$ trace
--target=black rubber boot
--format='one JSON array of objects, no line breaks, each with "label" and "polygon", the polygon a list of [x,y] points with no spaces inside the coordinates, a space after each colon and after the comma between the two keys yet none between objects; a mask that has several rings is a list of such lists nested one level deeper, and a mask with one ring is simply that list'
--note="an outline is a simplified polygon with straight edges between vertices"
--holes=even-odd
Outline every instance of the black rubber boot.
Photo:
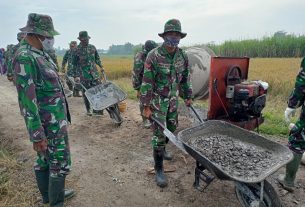
[{"label": "black rubber boot", "polygon": [[168,185],[166,176],[164,175],[163,160],[164,152],[164,148],[160,149],[155,149],[153,152],[154,159],[155,163],[154,170],[155,168],[155,179],[158,186],[162,188],[166,187]]},{"label": "black rubber boot", "polygon": [[65,176],[60,176],[54,177],[50,176],[49,179],[49,201],[50,207],[63,207],[64,205],[65,192],[64,188],[65,184]]},{"label": "black rubber boot", "polygon": [[93,110],[93,115],[98,116],[102,116],[104,114],[103,111],[104,110]]},{"label": "black rubber boot", "polygon": [[42,203],[45,204],[49,203],[48,188],[49,190],[49,171],[41,171],[35,170],[35,174],[38,187],[40,192],[42,196]]}]

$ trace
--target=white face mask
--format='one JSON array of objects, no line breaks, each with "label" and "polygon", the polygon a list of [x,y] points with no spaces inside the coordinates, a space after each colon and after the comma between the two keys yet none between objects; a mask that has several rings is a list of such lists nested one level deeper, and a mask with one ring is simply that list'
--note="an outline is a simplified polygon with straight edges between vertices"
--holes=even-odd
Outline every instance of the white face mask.
[{"label": "white face mask", "polygon": [[53,50],[53,46],[55,41],[54,42],[54,38],[47,38],[47,37],[42,41],[41,42],[40,38],[38,38],[40,41],[42,45],[44,51],[46,51]]}]

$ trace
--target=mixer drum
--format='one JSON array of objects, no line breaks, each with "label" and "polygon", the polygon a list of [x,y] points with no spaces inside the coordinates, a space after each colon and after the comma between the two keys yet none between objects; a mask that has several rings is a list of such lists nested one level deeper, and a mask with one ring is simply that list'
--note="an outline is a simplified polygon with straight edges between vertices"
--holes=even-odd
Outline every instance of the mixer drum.
[{"label": "mixer drum", "polygon": [[193,96],[195,99],[199,99],[208,98],[209,82],[210,67],[211,61],[211,57],[215,57],[215,53],[209,48],[204,46],[199,46],[201,47],[191,47],[186,50],[186,54],[187,54],[189,60],[189,64],[191,72],[191,79],[193,90]]}]

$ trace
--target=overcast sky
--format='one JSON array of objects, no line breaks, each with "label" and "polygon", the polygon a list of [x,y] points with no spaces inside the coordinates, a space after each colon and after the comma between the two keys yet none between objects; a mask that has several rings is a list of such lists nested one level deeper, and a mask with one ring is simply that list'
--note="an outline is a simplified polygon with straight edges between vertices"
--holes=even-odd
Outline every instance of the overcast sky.
[{"label": "overcast sky", "polygon": [[267,35],[272,35],[275,31],[283,30],[289,33],[300,34],[305,34],[305,0],[124,0],[54,0],[50,1],[46,0],[0,0],[0,48],[10,43],[17,43],[16,34],[19,30],[18,29],[26,25],[27,17],[30,12],[45,14],[52,16],[55,27],[61,34],[55,38],[55,46],[68,47],[68,43],[72,40],[77,40],[78,32],[82,30],[87,30],[91,38],[90,42],[98,48],[108,49],[111,44],[123,44],[127,42],[134,44],[144,43],[148,38],[160,42],[163,40],[156,34],[163,31],[164,23],[171,18],[179,18],[182,24],[182,30],[188,34],[186,38],[181,41],[182,45],[189,45],[214,41],[220,43],[226,40],[235,39],[239,39],[260,38]]}]

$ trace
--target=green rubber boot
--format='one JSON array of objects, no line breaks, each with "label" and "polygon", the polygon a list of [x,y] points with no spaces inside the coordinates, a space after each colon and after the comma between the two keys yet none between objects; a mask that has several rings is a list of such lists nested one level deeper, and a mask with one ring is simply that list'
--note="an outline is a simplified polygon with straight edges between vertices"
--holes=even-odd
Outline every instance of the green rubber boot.
[{"label": "green rubber boot", "polygon": [[285,189],[290,192],[293,192],[295,188],[295,182],[296,174],[300,164],[302,158],[302,154],[300,154],[293,152],[294,158],[293,156],[293,160],[286,165],[286,173],[284,176],[283,174],[279,175],[278,180],[278,181],[282,186]]},{"label": "green rubber boot", "polygon": [[49,203],[48,189],[49,187],[49,171],[43,171],[35,170],[35,174],[38,187],[40,192],[42,196],[42,203],[45,204]]}]

